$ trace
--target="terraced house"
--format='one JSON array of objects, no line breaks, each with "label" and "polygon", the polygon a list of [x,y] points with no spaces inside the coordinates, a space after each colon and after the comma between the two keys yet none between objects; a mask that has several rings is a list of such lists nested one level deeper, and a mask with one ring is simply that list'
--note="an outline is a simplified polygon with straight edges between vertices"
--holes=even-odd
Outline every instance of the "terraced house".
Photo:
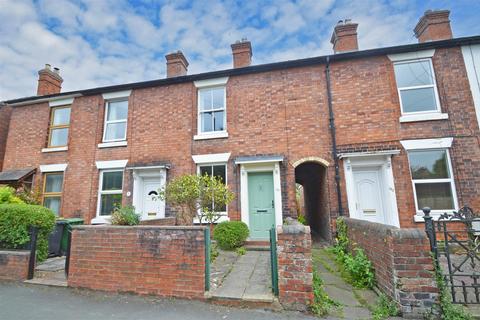
[{"label": "terraced house", "polygon": [[336,216],[344,215],[401,227],[423,227],[421,207],[430,206],[435,214],[453,211],[466,204],[480,211],[480,140],[478,120],[480,113],[480,36],[453,39],[448,11],[427,11],[414,29],[419,43],[367,50],[358,50],[357,24],[345,20],[335,26],[331,40],[334,53],[329,55],[262,65],[252,65],[252,45],[246,40],[232,44],[233,69],[188,75],[188,60],[181,51],[166,55],[167,78],[162,79],[61,93],[62,79],[58,70],[47,66],[39,72],[37,95],[3,102],[1,109],[0,149],[3,166],[0,177],[1,183],[33,185],[42,188],[44,204],[63,217],[82,217],[88,223],[108,223],[114,203],[133,204],[144,220],[157,219],[174,215],[173,211],[154,195],[173,177],[197,172],[220,176],[235,194],[235,199],[224,211],[223,219],[242,220],[250,227],[252,239],[265,239],[272,225],[280,225],[285,217],[297,215],[296,184],[302,185],[305,215],[316,235],[329,240]]}]

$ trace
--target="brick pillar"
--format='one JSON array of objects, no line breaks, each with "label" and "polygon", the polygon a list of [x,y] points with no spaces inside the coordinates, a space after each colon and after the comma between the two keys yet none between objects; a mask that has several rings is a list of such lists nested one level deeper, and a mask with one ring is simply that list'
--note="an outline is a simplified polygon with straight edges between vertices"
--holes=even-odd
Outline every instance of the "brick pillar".
[{"label": "brick pillar", "polygon": [[279,291],[279,302],[287,309],[293,310],[306,311],[313,301],[313,273],[311,247],[311,242],[310,227],[301,225],[298,221],[287,219],[287,224],[277,228],[278,275]]}]

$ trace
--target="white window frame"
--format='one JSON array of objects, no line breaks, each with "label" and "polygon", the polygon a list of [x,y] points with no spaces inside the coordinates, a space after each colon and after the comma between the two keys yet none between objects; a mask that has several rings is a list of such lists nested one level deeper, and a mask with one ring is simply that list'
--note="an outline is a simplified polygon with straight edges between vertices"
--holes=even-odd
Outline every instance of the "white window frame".
[{"label": "white window frame", "polygon": [[[458,203],[455,180],[449,147],[450,148],[453,141],[453,137],[446,137],[446,138],[412,140],[404,140],[400,141],[407,153],[413,151],[428,151],[443,150],[446,152],[448,164],[448,169],[450,174],[450,178],[440,179],[421,179],[423,183],[429,183],[451,182],[452,194],[454,205],[454,209],[448,210],[432,210],[431,214],[434,219],[438,219],[439,216],[444,213],[451,213],[458,210]],[[410,162],[408,155],[407,155],[409,167],[408,168],[412,185],[412,189],[414,194],[414,199],[416,215],[414,217],[414,222],[424,222],[423,216],[424,216],[423,211],[418,209],[418,203],[416,193],[415,182],[420,180],[414,180],[411,173]]]},{"label": "white window frame", "polygon": [[[401,116],[413,116],[422,115],[437,114],[441,113],[441,109],[436,80],[435,71],[431,58],[422,58],[420,59],[413,59],[409,60],[397,61],[393,63],[395,73],[395,66],[403,64],[419,62],[428,61],[431,69],[432,75],[433,84],[425,85],[404,87],[400,87],[396,84],[397,88],[397,92],[399,99],[401,110]],[[403,106],[401,91],[405,91],[417,89],[431,88],[433,87],[434,91],[436,106],[436,110],[421,111],[409,112],[405,112]],[[414,121],[416,120],[409,120],[408,118],[404,118],[403,122],[407,122]],[[426,120],[430,120],[428,119],[420,119],[417,121]],[[440,118],[436,117],[439,119],[444,119],[444,117]],[[437,120],[436,118],[431,120]]]},{"label": "white window frame", "polygon": [[[212,136],[221,134],[227,132],[227,116],[226,93],[226,85],[219,85],[217,86],[212,86],[198,89],[197,106],[198,129],[197,130],[199,136],[207,136],[211,135]],[[204,92],[209,91],[213,89],[219,89],[223,89],[224,95],[224,107],[222,108],[212,109],[207,111],[203,111],[200,109],[201,93]],[[201,129],[202,118],[201,117],[202,113],[216,112],[217,111],[223,111],[224,115],[223,119],[224,123],[224,130],[220,130],[216,131],[215,130],[207,132],[203,132]]]},{"label": "white window frame", "polygon": [[[105,103],[104,127],[102,140],[103,144],[107,143],[123,141],[126,141],[127,137],[128,125],[129,101],[128,96],[127,98],[119,98],[107,100],[106,99]],[[107,120],[108,118],[108,112],[110,107],[110,103],[115,102],[119,102],[121,101],[126,101],[127,103],[127,117],[123,120]],[[116,123],[125,123],[125,130],[124,137],[119,139],[110,139],[108,140],[106,139],[107,127],[108,124],[113,124]]]},{"label": "white window frame", "polygon": [[[122,194],[122,202],[123,200],[124,176],[124,168],[117,168],[115,169],[101,169],[99,173],[98,197],[97,204],[96,218],[92,220],[92,224],[97,223],[110,223],[111,215],[100,215],[101,203],[101,196],[108,194]],[[122,172],[122,190],[102,190],[103,180],[103,175],[108,172]]]},{"label": "white window frame", "polygon": [[[227,96],[226,87],[229,77],[223,77],[221,78],[217,78],[194,81],[194,84],[197,89],[197,134],[192,138],[195,140],[199,140],[221,138],[228,138],[227,125],[227,103],[226,98]],[[201,132],[201,126],[200,107],[199,109],[200,101],[200,91],[206,89],[210,89],[218,87],[223,87],[225,91],[224,92],[224,131]]]},{"label": "white window frame", "polygon": [[[225,168],[225,181],[222,182],[226,185],[228,185],[228,166],[227,162],[213,162],[211,163],[198,163],[197,166],[197,175],[200,175],[200,167],[212,167],[212,176],[213,174],[213,166],[224,166]],[[228,204],[226,207],[226,211],[218,212],[219,215],[228,217]],[[222,218],[217,222],[221,222],[226,220]],[[205,222],[207,221],[202,221]]]}]

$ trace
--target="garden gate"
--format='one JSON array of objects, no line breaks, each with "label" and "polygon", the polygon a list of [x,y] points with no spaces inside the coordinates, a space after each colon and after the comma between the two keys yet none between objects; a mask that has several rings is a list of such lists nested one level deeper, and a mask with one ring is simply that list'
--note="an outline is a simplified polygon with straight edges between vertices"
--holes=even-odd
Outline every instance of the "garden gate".
[{"label": "garden gate", "polygon": [[466,304],[480,304],[480,217],[473,213],[471,208],[465,206],[458,211],[451,214],[444,213],[435,222],[430,214],[430,208],[424,208],[425,229],[429,239],[432,252],[435,258],[436,263],[442,273],[445,283],[451,294],[453,303]]}]

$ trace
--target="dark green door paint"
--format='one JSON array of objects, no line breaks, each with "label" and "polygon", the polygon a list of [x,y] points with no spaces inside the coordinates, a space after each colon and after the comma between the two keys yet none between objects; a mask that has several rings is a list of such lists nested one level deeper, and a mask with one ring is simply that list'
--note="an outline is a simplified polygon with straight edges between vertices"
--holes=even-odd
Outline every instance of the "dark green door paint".
[{"label": "dark green door paint", "polygon": [[257,173],[248,173],[248,188],[249,210],[249,218],[250,238],[255,239],[269,239],[269,231],[275,224],[274,192],[273,179],[273,172],[259,172]]}]

